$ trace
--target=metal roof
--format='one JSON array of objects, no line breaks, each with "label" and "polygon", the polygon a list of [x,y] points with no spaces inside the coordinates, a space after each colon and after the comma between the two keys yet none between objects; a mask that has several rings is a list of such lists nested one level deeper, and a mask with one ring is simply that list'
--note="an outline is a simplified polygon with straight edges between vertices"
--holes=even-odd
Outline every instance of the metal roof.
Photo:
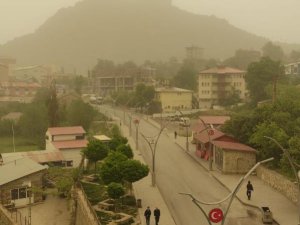
[{"label": "metal roof", "polygon": [[86,140],[72,140],[68,141],[59,141],[51,142],[54,146],[55,148],[59,150],[70,149],[74,149],[83,148],[87,147],[88,141]]},{"label": "metal roof", "polygon": [[80,134],[84,134],[87,132],[82,128],[84,127],[78,126],[73,126],[71,127],[52,127],[48,128],[47,132],[48,132],[52,135],[65,135]]},{"label": "metal roof", "polygon": [[94,135],[93,137],[98,140],[102,141],[103,142],[111,141],[111,138],[110,138],[105,135]]},{"label": "metal roof", "polygon": [[10,182],[14,181],[18,179],[29,175],[46,169],[48,168],[48,166],[44,166],[37,163],[31,159],[24,157],[26,158],[21,158],[2,165],[0,167],[0,185],[6,184]]},{"label": "metal roof", "polygon": [[26,157],[31,159],[38,163],[42,163],[53,162],[61,161],[65,160],[61,152],[60,151],[56,151],[40,150],[41,151],[37,151],[19,152],[4,153],[0,154],[0,155],[4,164],[15,160],[18,159]]}]

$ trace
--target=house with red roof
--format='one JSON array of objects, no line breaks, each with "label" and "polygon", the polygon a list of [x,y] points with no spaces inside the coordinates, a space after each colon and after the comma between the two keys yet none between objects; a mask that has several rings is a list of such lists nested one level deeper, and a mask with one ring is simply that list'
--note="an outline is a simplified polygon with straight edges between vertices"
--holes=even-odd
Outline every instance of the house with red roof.
[{"label": "house with red roof", "polygon": [[[246,145],[240,143],[234,138],[216,129],[207,129],[207,127],[202,124],[202,131],[198,131],[198,132],[194,137],[196,141],[196,150],[195,154],[204,160],[208,160],[211,156],[215,167],[223,173],[246,173],[256,162],[256,150]],[[212,154],[210,155],[210,149]]]},{"label": "house with red roof", "polygon": [[224,66],[220,66],[212,68],[200,72],[198,78],[198,92],[199,104],[200,108],[210,108],[215,105],[220,105],[221,102],[234,91],[238,93],[241,100],[244,100],[247,96],[248,92],[246,88],[245,75],[246,72],[238,69]]},{"label": "house with red roof", "polygon": [[213,147],[213,154],[214,159],[213,159],[215,167],[224,173],[247,173],[256,163],[256,150],[246,145],[236,142],[224,141],[220,141],[216,140],[212,141]]},{"label": "house with red roof", "polygon": [[60,151],[62,154],[65,161],[67,167],[78,167],[82,159],[81,150],[87,146],[88,142],[85,137],[86,131],[80,126],[74,126],[72,127],[51,127],[47,129],[46,136],[46,150]]}]

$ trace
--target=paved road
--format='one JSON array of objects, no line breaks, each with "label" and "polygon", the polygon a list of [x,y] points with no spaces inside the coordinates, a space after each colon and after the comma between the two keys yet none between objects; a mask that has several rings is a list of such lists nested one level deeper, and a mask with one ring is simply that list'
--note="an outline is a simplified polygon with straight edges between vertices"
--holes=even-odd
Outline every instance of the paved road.
[{"label": "paved road", "polygon": [[[191,193],[198,199],[209,202],[218,201],[228,195],[228,191],[221,185],[205,170],[191,158],[187,156],[183,150],[174,143],[174,139],[163,132],[159,140],[156,150],[156,163],[157,185],[162,194],[177,225],[192,225],[207,224],[206,219],[198,208],[192,203],[190,198],[179,194],[180,192]],[[255,225],[262,224],[255,210],[244,206],[236,200],[234,201],[225,224],[230,225],[237,225],[244,224]],[[140,118],[139,131],[146,136],[154,136],[159,133],[159,129],[155,127],[146,121]],[[151,153],[146,142],[139,135],[139,148],[147,164],[151,166]],[[119,116],[122,120],[124,116],[123,111],[118,111],[107,108],[104,111],[114,116]],[[228,200],[220,205],[216,206],[225,210],[228,204]],[[214,207],[205,207],[206,212],[207,212]],[[128,123],[129,119],[125,122]]]}]

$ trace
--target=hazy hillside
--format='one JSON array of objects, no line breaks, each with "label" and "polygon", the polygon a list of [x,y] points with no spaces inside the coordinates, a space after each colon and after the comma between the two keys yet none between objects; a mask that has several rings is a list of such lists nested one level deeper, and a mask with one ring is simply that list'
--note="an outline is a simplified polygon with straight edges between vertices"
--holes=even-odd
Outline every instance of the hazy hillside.
[{"label": "hazy hillside", "polygon": [[68,69],[74,68],[83,71],[95,64],[97,58],[108,59],[119,61],[133,60],[137,62],[142,62],[146,59],[160,59],[165,60],[172,56],[184,57],[186,47],[193,44],[204,48],[206,57],[226,58],[232,55],[237,48],[258,49],[265,43],[266,39],[253,35],[232,26],[225,21],[215,17],[192,14],[172,6],[168,0],[84,0],[73,7],[60,10],[34,33],[16,39],[0,47],[0,55],[6,55],[15,56],[19,64],[51,63],[64,66]]}]

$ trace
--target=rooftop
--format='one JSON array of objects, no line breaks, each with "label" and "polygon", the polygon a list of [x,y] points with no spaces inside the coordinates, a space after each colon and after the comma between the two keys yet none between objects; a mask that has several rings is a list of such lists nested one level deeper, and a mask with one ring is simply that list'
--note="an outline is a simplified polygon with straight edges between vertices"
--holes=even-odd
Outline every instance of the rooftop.
[{"label": "rooftop", "polygon": [[[211,135],[210,136],[206,130],[203,130],[206,129],[202,126],[203,129],[199,130],[197,130],[201,133],[195,135],[195,140],[196,138],[199,142],[203,143],[207,143],[211,140],[212,141],[216,139],[226,135],[226,134],[216,129],[213,129],[213,134]],[[200,131],[202,130],[202,132]]]},{"label": "rooftop", "polygon": [[78,149],[87,147],[88,141],[86,140],[71,140],[69,141],[56,141],[52,142],[52,143],[56,149],[60,150],[69,149]]},{"label": "rooftop", "polygon": [[48,128],[47,132],[48,132],[52,135],[67,135],[72,134],[70,135],[75,134],[84,134],[86,133],[84,129],[82,128],[84,127],[78,126],[74,126],[70,127],[52,127]]},{"label": "rooftop", "polygon": [[200,74],[232,74],[245,73],[245,71],[235,68],[224,66],[220,66],[212,68],[205,70],[201,71]]},{"label": "rooftop", "polygon": [[180,93],[178,92],[183,93],[192,93],[193,91],[185,89],[174,87],[158,87],[160,88],[155,88],[155,91],[158,92],[169,92]]},{"label": "rooftop", "polygon": [[228,116],[200,116],[199,118],[203,120],[205,124],[211,124],[216,125],[214,124],[220,125],[224,124],[227,120],[230,120],[230,117]]},{"label": "rooftop", "polygon": [[111,138],[110,138],[105,135],[94,135],[96,136],[92,136],[96,139],[104,142],[111,141]]},{"label": "rooftop", "polygon": [[65,160],[61,152],[59,151],[52,151],[42,150],[40,151],[34,151],[22,152],[2,153],[1,156],[2,160],[4,164],[15,160],[18,159],[26,157],[29,158],[38,163],[42,163],[53,162],[61,161]]},{"label": "rooftop", "polygon": [[18,179],[29,175],[46,169],[49,167],[47,166],[43,166],[28,158],[21,158],[13,161],[0,166],[0,185],[2,185],[13,181]]},{"label": "rooftop", "polygon": [[226,151],[227,150],[239,151],[246,152],[256,152],[256,150],[247,145],[236,142],[217,141],[213,141],[212,143],[216,146],[221,148]]}]

